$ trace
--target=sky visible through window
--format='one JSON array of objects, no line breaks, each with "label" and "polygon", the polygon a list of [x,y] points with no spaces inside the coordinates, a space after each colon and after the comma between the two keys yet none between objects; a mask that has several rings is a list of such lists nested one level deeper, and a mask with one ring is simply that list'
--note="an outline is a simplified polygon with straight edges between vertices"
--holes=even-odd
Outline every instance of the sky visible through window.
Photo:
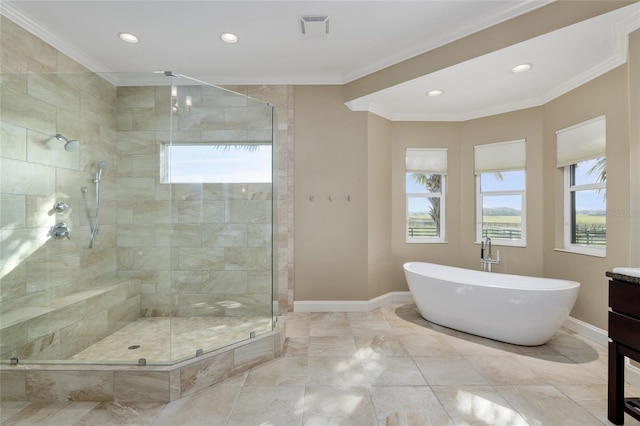
[{"label": "sky visible through window", "polygon": [[167,146],[169,173],[169,181],[173,183],[270,183],[272,179],[272,150],[270,144],[247,144],[243,145],[223,144],[200,144],[198,145],[171,145]]},{"label": "sky visible through window", "polygon": [[[606,211],[606,190],[597,191],[599,190],[582,190],[576,197],[576,211]],[[598,183],[598,170],[592,171],[592,169],[599,159],[594,159],[578,163],[578,164],[575,168],[575,184],[578,185],[593,183]]]},{"label": "sky visible through window", "polygon": [[[525,176],[523,172],[502,172],[503,179],[501,181],[496,174],[490,173],[483,174],[481,184],[483,190],[488,191],[511,190],[517,190],[523,188]],[[589,191],[581,194],[580,201],[579,210],[606,211],[605,191]],[[485,208],[504,207],[519,209],[521,208],[521,203],[518,197],[507,196],[503,197],[499,196],[493,196],[491,197],[485,197]],[[595,159],[581,163],[576,169],[576,182],[580,183],[589,182],[596,182],[597,173],[589,174],[590,169],[598,161]],[[411,176],[411,174],[407,173],[406,182],[406,189],[407,193],[424,193],[425,189],[418,184]]]}]

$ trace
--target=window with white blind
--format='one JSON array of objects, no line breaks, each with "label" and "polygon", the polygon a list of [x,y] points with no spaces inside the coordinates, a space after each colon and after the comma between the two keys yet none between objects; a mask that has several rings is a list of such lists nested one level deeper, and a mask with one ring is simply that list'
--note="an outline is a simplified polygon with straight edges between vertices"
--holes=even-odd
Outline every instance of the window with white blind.
[{"label": "window with white blind", "polygon": [[406,243],[434,243],[445,242],[446,181],[447,167],[447,149],[442,148],[407,148],[406,153],[406,172],[405,176],[406,200]]},{"label": "window with white blind", "polygon": [[474,146],[474,161],[476,180],[476,238],[478,242],[489,236],[494,244],[517,246],[526,246],[526,177],[525,173],[526,159],[526,143],[524,139]]},{"label": "window with white blind", "polygon": [[564,249],[579,253],[601,256],[606,254],[606,117],[601,116],[555,132],[557,136],[557,167],[564,170]]}]

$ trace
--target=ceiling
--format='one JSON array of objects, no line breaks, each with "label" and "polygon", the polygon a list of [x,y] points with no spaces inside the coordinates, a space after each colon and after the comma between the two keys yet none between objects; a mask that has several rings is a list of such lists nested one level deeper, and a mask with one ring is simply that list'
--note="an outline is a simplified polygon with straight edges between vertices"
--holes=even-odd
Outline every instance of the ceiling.
[{"label": "ceiling", "polygon": [[[37,1],[3,0],[1,6],[3,14],[95,72],[144,73],[169,70],[217,85],[246,84],[345,84],[495,25],[549,4],[552,0],[366,1],[270,1],[266,0],[136,1]],[[392,120],[465,120],[540,105],[626,62],[627,33],[640,28],[640,2],[588,20],[351,100],[347,105],[354,110],[367,110]],[[300,16],[329,16],[329,33],[325,35],[306,35],[301,32]],[[139,44],[125,44],[116,35],[121,31],[133,33],[140,38]],[[524,62],[533,63],[533,69],[521,74],[510,73],[511,67]],[[238,44],[224,44],[219,37],[225,31],[239,35]],[[443,90],[441,97],[427,97],[426,92],[433,89]]]}]

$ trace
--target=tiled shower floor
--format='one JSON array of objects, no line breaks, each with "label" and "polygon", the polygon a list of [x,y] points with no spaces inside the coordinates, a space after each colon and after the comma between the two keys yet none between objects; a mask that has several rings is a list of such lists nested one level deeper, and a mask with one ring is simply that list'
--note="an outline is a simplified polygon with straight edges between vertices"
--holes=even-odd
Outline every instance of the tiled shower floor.
[{"label": "tiled shower floor", "polygon": [[137,364],[140,358],[145,358],[148,364],[173,362],[193,357],[198,349],[205,351],[220,348],[249,338],[252,331],[258,334],[271,330],[271,317],[265,317],[150,317],[139,319],[73,356],[69,359],[82,362],[93,361],[131,362]]}]

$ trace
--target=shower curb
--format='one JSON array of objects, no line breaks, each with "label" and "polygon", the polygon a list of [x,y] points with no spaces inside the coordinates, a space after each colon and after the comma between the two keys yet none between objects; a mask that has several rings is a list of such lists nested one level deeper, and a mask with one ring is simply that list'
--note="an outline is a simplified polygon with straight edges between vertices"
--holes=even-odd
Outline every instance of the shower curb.
[{"label": "shower curb", "polygon": [[33,363],[12,365],[0,364],[0,400],[31,401],[151,402],[160,402],[165,403],[177,400],[281,356],[285,340],[285,316],[278,317],[274,330],[244,341],[171,365],[73,365],[37,364]]}]

